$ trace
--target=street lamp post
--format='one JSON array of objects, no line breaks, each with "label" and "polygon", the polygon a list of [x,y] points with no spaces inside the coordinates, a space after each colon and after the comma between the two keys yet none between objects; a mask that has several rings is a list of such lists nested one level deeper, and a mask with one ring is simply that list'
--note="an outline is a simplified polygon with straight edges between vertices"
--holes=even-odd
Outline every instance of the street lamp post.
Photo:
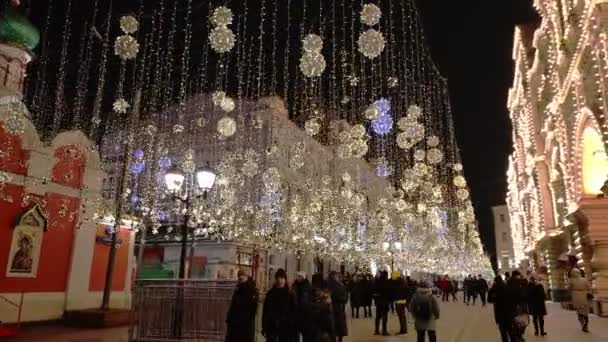
[{"label": "street lamp post", "polygon": [[[184,197],[179,195],[185,180],[185,175],[176,168],[172,168],[166,173],[164,178],[166,187],[172,195],[174,200],[178,200],[185,205],[184,221],[182,227],[181,251],[179,269],[179,279],[183,281],[186,277],[186,257],[188,237],[188,226],[191,216],[191,207],[193,198],[188,194]],[[207,168],[197,170],[195,176],[197,184],[203,195],[196,195],[194,199],[202,197],[206,200],[208,192],[214,185],[216,176],[214,172]],[[174,321],[174,329],[173,334],[177,339],[181,338],[182,330],[182,321],[184,306],[184,289],[180,288],[176,297],[176,307]]]}]

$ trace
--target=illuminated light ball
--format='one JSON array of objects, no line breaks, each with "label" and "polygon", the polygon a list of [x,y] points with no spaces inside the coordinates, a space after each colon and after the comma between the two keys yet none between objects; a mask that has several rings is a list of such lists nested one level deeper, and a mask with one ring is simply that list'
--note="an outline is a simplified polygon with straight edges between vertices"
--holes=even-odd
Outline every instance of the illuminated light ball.
[{"label": "illuminated light ball", "polygon": [[354,138],[364,138],[366,134],[366,131],[365,127],[361,124],[357,124],[353,126],[352,126],[350,130],[350,135]]},{"label": "illuminated light ball", "polygon": [[345,131],[340,132],[338,135],[338,139],[341,143],[345,143],[349,142],[352,138],[350,132],[345,130]]},{"label": "illuminated light ball", "polygon": [[408,107],[407,114],[412,119],[420,117],[422,113],[422,109],[417,105],[411,105]]},{"label": "illuminated light ball", "polygon": [[20,135],[24,133],[25,133],[25,122],[22,117],[22,116],[17,113],[13,113],[8,116],[8,117],[4,123],[4,127],[8,134],[13,135]]},{"label": "illuminated light ball", "polygon": [[158,163],[161,168],[169,168],[172,164],[172,162],[170,158],[166,156],[162,156],[161,158],[160,156]]},{"label": "illuminated light ball", "polygon": [[212,95],[212,101],[215,106],[221,106],[221,105],[224,101],[226,98],[226,93],[223,91],[214,91]]},{"label": "illuminated light ball", "polygon": [[378,205],[382,208],[388,208],[389,206],[389,202],[386,198],[382,198],[378,201]]},{"label": "illuminated light ball", "polygon": [[211,21],[213,25],[220,27],[221,26],[226,26],[232,24],[233,18],[233,13],[231,9],[225,6],[218,6],[214,11],[211,17]]},{"label": "illuminated light ball", "polygon": [[138,159],[142,159],[144,156],[144,151],[141,149],[136,149],[135,151],[134,149],[133,156]]},{"label": "illuminated light ball", "polygon": [[255,161],[251,160],[247,160],[243,165],[242,169],[242,173],[246,176],[250,178],[258,174],[259,169],[258,165]]},{"label": "illuminated light ball", "polygon": [[318,120],[319,119],[314,118],[313,119],[307,120],[305,124],[305,129],[306,133],[310,136],[314,136],[318,134],[320,130],[320,124]]},{"label": "illuminated light ball", "polygon": [[461,172],[463,169],[463,165],[460,163],[455,163],[453,166],[453,170],[457,172]]},{"label": "illuminated light ball", "polygon": [[422,160],[423,162],[426,157],[426,153],[424,150],[418,149],[417,149],[414,154],[414,158],[415,160],[421,162]]},{"label": "illuminated light ball", "polygon": [[351,99],[349,96],[345,96],[340,100],[342,101],[340,101],[342,105],[346,105],[346,104],[350,103]]},{"label": "illuminated light ball", "polygon": [[392,171],[390,167],[387,162],[380,162],[376,167],[376,175],[380,177],[387,177],[391,175]]},{"label": "illuminated light ball", "polygon": [[440,140],[437,136],[433,135],[428,138],[427,141],[428,146],[432,147],[436,147],[440,144]]},{"label": "illuminated light ball", "polygon": [[374,120],[378,118],[380,114],[378,108],[373,104],[372,104],[364,111],[364,115],[366,119],[370,120]]},{"label": "illuminated light ball", "polygon": [[324,57],[319,53],[305,53],[300,59],[300,63],[299,67],[301,72],[307,77],[316,77],[321,76],[326,67],[326,62]]},{"label": "illuminated light ball", "polygon": [[138,30],[139,24],[137,20],[133,16],[129,15],[128,16],[124,16],[120,18],[120,27],[123,32],[127,34],[131,34],[136,32]]},{"label": "illuminated light ball", "polygon": [[234,135],[236,133],[237,127],[236,121],[232,118],[227,116],[220,119],[217,124],[217,129],[218,133],[222,135],[224,137],[230,137]]},{"label": "illuminated light ball", "polygon": [[371,122],[373,131],[379,135],[385,135],[391,132],[393,125],[393,119],[391,115],[391,106],[389,101],[385,98],[381,98],[374,103],[375,107],[377,107],[379,114],[378,118],[377,118]]},{"label": "illuminated light ball", "polygon": [[233,111],[234,110],[236,106],[235,102],[232,98],[228,97],[226,97],[220,106],[223,111],[228,113]]},{"label": "illuminated light ball", "polygon": [[322,39],[319,35],[315,34],[309,34],[302,40],[303,44],[303,50],[308,54],[320,54],[320,51],[321,53],[323,47],[323,43]]},{"label": "illuminated light ball", "polygon": [[355,139],[351,144],[351,149],[352,155],[356,158],[361,158],[365,156],[367,154],[368,150],[368,146],[365,140],[359,139]]},{"label": "illuminated light ball", "polygon": [[395,201],[395,208],[396,210],[401,212],[406,210],[407,208],[407,202],[403,199],[397,199],[399,200]]},{"label": "illuminated light ball", "polygon": [[423,177],[429,173],[429,168],[426,164],[422,163],[415,163],[413,170],[416,176],[419,177]]},{"label": "illuminated light ball", "polygon": [[347,183],[351,181],[352,179],[351,175],[349,174],[351,173],[345,172],[342,175],[342,180]]},{"label": "illuminated light ball", "polygon": [[461,175],[458,175],[453,178],[453,184],[457,187],[462,188],[466,187],[467,183],[465,178]]},{"label": "illuminated light ball", "polygon": [[437,148],[433,148],[428,151],[427,156],[427,161],[431,164],[436,164],[440,163],[443,159],[443,152]]},{"label": "illuminated light ball", "polygon": [[398,134],[397,135],[397,139],[396,139],[398,147],[399,147],[406,150],[412,148],[415,144],[415,143],[406,132],[402,132]]},{"label": "illuminated light ball", "polygon": [[224,26],[220,26],[213,29],[209,36],[209,40],[212,49],[218,53],[224,53],[230,51],[234,46],[236,41],[236,37],[234,33],[228,28]]},{"label": "illuminated light ball", "polygon": [[142,161],[138,162],[137,162],[131,165],[130,170],[130,171],[132,174],[137,175],[143,172],[145,168],[145,163]]},{"label": "illuminated light ball", "polygon": [[373,4],[365,4],[362,8],[360,15],[360,19],[362,23],[368,26],[372,26],[377,25],[380,21],[382,14],[381,9],[377,5]]},{"label": "illuminated light ball", "polygon": [[114,49],[115,55],[119,56],[123,60],[130,60],[136,57],[139,50],[139,45],[135,38],[131,36],[127,35],[123,35],[118,37],[115,41]]},{"label": "illuminated light ball", "polygon": [[130,104],[123,98],[118,98],[113,104],[113,110],[117,113],[122,114],[126,113],[129,108],[130,108]]},{"label": "illuminated light ball", "polygon": [[321,178],[321,181],[323,185],[330,185],[332,183],[332,179],[331,176],[327,175],[323,175]]},{"label": "illuminated light ball", "polygon": [[360,36],[358,40],[358,49],[366,58],[373,59],[379,56],[383,51],[385,47],[385,40],[382,34],[374,29],[368,29],[367,31],[363,32]]},{"label": "illuminated light ball", "polygon": [[345,143],[338,145],[337,152],[338,157],[341,159],[348,159],[352,157],[352,150],[350,145]]},{"label": "illuminated light ball", "polygon": [[461,200],[465,200],[469,198],[469,192],[467,189],[463,188],[459,189],[458,189],[456,193],[457,198]]}]

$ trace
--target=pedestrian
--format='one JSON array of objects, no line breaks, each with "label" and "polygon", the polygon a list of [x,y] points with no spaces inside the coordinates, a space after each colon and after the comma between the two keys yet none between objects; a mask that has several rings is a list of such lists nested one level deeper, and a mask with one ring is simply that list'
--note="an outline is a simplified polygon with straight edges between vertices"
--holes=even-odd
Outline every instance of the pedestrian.
[{"label": "pedestrian", "polygon": [[297,273],[296,280],[294,281],[293,288],[296,298],[297,307],[296,308],[296,319],[295,317],[297,333],[302,342],[315,342],[314,338],[313,329],[314,329],[312,319],[312,288],[306,276],[305,272],[301,271]]},{"label": "pedestrian", "polygon": [[390,298],[389,290],[388,277],[388,271],[381,271],[375,280],[374,287],[374,298],[376,307],[375,330],[374,335],[380,335],[379,328],[381,322],[382,324],[382,336],[389,336],[387,329],[388,314]]},{"label": "pedestrian", "polygon": [[244,270],[239,270],[238,275],[238,282],[237,287],[233,294],[226,321],[227,327],[226,342],[251,342],[255,341],[255,317],[257,312],[258,302],[258,292],[254,283]]},{"label": "pedestrian", "polygon": [[441,292],[442,300],[442,302],[445,302],[449,300],[449,284],[450,286],[449,278],[446,274],[443,278],[438,281],[438,285]]},{"label": "pedestrian", "polygon": [[312,313],[311,324],[313,328],[313,339],[310,341],[319,342],[335,342],[335,327],[332,309],[332,305],[330,293],[327,290],[318,288],[313,288],[312,292],[311,313]]},{"label": "pedestrian", "polygon": [[393,272],[392,279],[393,284],[392,288],[393,294],[393,298],[395,302],[396,311],[399,321],[400,330],[396,335],[400,335],[407,334],[407,321],[406,316],[407,294],[408,290],[407,285],[405,281],[401,276],[400,272]]},{"label": "pedestrian", "polygon": [[547,315],[546,304],[545,305],[546,297],[545,290],[542,284],[537,281],[536,277],[532,275],[530,278],[530,282],[528,286],[528,306],[529,312],[532,317],[533,322],[535,331],[535,336],[543,336],[547,335],[544,329],[544,316]]},{"label": "pedestrian", "polygon": [[511,324],[510,335],[511,341],[516,342],[523,341],[523,335],[527,326],[529,323],[529,316],[527,304],[527,292],[520,272],[516,270],[512,272],[512,273],[508,283],[507,284],[507,312],[508,312]]},{"label": "pedestrian", "polygon": [[286,272],[282,269],[278,269],[275,275],[275,281],[273,286],[267,294],[264,303],[262,321],[262,334],[266,339],[267,342],[295,342],[297,337],[295,319],[297,312],[296,310],[297,306],[295,295],[288,286]]},{"label": "pedestrian", "polygon": [[591,286],[588,280],[581,276],[581,271],[577,268],[573,268],[570,273],[569,288],[571,292],[572,304],[577,313],[578,318],[583,332],[589,332],[588,327],[589,321],[590,301],[592,298]]},{"label": "pedestrian", "polygon": [[436,342],[436,322],[440,316],[440,311],[437,299],[432,295],[431,284],[428,282],[422,282],[421,287],[417,289],[417,290],[409,305],[410,311],[414,317],[415,321],[415,328],[417,332],[417,342],[425,342],[426,333],[429,337],[429,342]]},{"label": "pedestrian", "polygon": [[488,284],[487,282],[481,274],[478,275],[477,284],[477,288],[482,304],[482,306],[486,307],[486,295],[488,291]]},{"label": "pedestrian", "polygon": [[345,287],[339,279],[338,272],[332,271],[329,276],[328,281],[328,288],[330,292],[335,329],[335,335],[338,342],[342,342],[344,336],[348,336],[348,329],[347,325],[345,307],[348,300],[348,294]]},{"label": "pedestrian", "polygon": [[373,279],[372,275],[368,273],[364,276],[363,283],[362,288],[363,286],[363,303],[362,303],[364,310],[364,317],[373,318],[372,312],[373,294]]},{"label": "pedestrian", "polygon": [[[366,289],[365,288],[365,283],[361,278],[361,274],[355,274],[353,278],[352,286],[350,294],[350,300],[352,315],[353,318],[359,318],[360,307],[363,306],[364,298]],[[367,313],[364,305],[364,317],[367,317]]]},{"label": "pedestrian", "polygon": [[488,302],[493,303],[494,315],[495,321],[498,327],[502,342],[509,342],[509,335],[511,324],[512,324],[507,292],[506,285],[501,276],[496,276],[493,284],[488,293]]},{"label": "pedestrian", "polygon": [[457,301],[458,283],[458,281],[454,279],[454,280],[451,281],[451,290],[452,300],[453,302]]}]

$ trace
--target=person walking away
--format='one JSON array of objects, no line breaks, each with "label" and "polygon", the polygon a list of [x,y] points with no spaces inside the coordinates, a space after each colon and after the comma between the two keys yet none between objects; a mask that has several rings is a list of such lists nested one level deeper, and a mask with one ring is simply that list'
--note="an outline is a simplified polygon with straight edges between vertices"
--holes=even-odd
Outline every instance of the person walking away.
[{"label": "person walking away", "polygon": [[230,306],[228,311],[226,320],[227,326],[226,342],[255,342],[255,317],[257,312],[258,302],[258,292],[254,283],[244,270],[239,270],[238,275],[238,282],[237,287],[233,294]]},{"label": "person walking away", "polygon": [[442,299],[442,303],[449,300],[449,282],[448,277],[446,274],[443,278],[438,281],[438,286],[441,292]]},{"label": "person walking away", "polygon": [[470,304],[472,288],[472,284],[471,275],[468,275],[465,279],[463,283],[464,292],[465,302],[467,306]]},{"label": "person walking away", "polygon": [[374,289],[374,298],[376,307],[375,330],[374,335],[380,335],[379,328],[380,323],[382,323],[382,336],[389,336],[387,329],[387,325],[389,305],[390,298],[388,285],[388,272],[383,270],[375,280]]},{"label": "person walking away", "polygon": [[480,291],[479,287],[479,283],[478,279],[474,276],[472,275],[470,279],[470,292],[472,300],[472,305],[475,306],[476,304],[476,300]]},{"label": "person walking away", "polygon": [[482,306],[485,307],[486,305],[486,295],[488,291],[488,284],[487,282],[481,274],[480,275],[479,273],[477,282],[478,284],[477,286],[479,295],[482,303]]},{"label": "person walking away", "polygon": [[495,321],[498,327],[502,342],[509,342],[509,333],[512,322],[511,321],[511,316],[509,311],[508,298],[506,289],[506,285],[501,276],[496,276],[494,282],[488,293],[488,302],[493,303],[494,315]]},{"label": "person walking away", "polygon": [[546,304],[545,305],[546,297],[545,290],[542,284],[538,281],[533,274],[530,278],[530,282],[528,286],[528,306],[529,312],[532,317],[533,322],[535,331],[535,336],[543,336],[547,335],[544,329],[544,316],[547,315]]},{"label": "person walking away", "polygon": [[[365,288],[365,283],[361,278],[361,274],[355,274],[353,278],[352,287],[350,294],[350,300],[352,315],[353,318],[359,318],[360,307],[364,304],[364,299],[366,289]],[[364,305],[364,317],[367,317],[367,312]]]},{"label": "person walking away", "polygon": [[298,338],[300,338],[302,342],[315,342],[313,333],[312,310],[312,288],[306,276],[306,273],[301,271],[297,273],[296,281],[294,281],[293,288],[296,298],[296,315],[295,320]]},{"label": "person walking away", "polygon": [[329,276],[328,281],[328,288],[330,292],[332,305],[332,309],[335,327],[335,335],[338,342],[342,342],[344,336],[348,336],[348,331],[346,317],[345,307],[348,300],[348,294],[344,285],[340,282],[338,272],[332,271]]},{"label": "person walking away", "polygon": [[330,293],[326,290],[317,288],[313,288],[312,292],[311,311],[312,313],[311,324],[313,328],[312,341],[317,342],[335,342],[335,327],[332,309],[332,305]]},{"label": "person walking away", "polygon": [[395,305],[400,327],[399,332],[395,335],[400,335],[407,334],[407,321],[406,316],[407,294],[408,290],[407,285],[405,281],[401,276],[399,272],[393,272],[393,278],[394,286],[393,286]]},{"label": "person walking away", "polygon": [[592,297],[591,286],[588,280],[582,277],[580,270],[575,268],[570,271],[569,287],[571,294],[573,307],[576,311],[583,332],[589,332],[588,327],[589,322],[590,300]]},{"label": "person walking away", "polygon": [[278,269],[275,275],[275,282],[273,286],[267,294],[264,303],[262,321],[262,333],[267,342],[296,342],[295,321],[297,304],[295,295],[288,286],[286,272],[282,269]]},{"label": "person walking away", "polygon": [[513,271],[506,288],[507,296],[507,312],[509,316],[510,326],[510,330],[509,335],[512,342],[519,342],[523,341],[523,335],[527,326],[529,323],[529,317],[527,304],[526,291],[520,271]]},{"label": "person walking away", "polygon": [[373,277],[369,274],[363,276],[362,285],[362,304],[364,311],[364,317],[367,318],[367,317],[371,318],[373,317],[372,313],[373,291],[373,284],[372,286]]},{"label": "person walking away", "polygon": [[453,302],[457,301],[458,283],[458,281],[454,279],[454,280],[451,281],[451,288],[450,286],[452,299]]},{"label": "person walking away", "polygon": [[426,333],[429,337],[429,342],[436,342],[436,322],[440,316],[440,311],[437,299],[432,295],[431,284],[428,282],[423,282],[420,288],[418,288],[409,306],[410,311],[414,317],[415,321],[415,328],[417,332],[417,342],[425,342]]}]

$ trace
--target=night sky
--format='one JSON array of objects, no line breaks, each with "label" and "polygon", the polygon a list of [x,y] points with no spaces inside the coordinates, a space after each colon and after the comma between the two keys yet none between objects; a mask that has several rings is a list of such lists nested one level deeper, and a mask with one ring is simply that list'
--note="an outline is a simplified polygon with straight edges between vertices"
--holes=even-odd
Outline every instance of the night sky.
[{"label": "night sky", "polygon": [[507,184],[506,175],[508,156],[512,149],[511,125],[506,106],[508,91],[512,84],[514,68],[512,57],[514,26],[536,20],[538,16],[532,6],[532,0],[471,0],[467,1],[417,0],[418,6],[423,19],[427,41],[436,64],[441,72],[448,80],[457,138],[461,151],[466,178],[472,191],[472,197],[479,223],[481,236],[488,253],[494,257],[495,247],[491,206],[504,204]]}]

